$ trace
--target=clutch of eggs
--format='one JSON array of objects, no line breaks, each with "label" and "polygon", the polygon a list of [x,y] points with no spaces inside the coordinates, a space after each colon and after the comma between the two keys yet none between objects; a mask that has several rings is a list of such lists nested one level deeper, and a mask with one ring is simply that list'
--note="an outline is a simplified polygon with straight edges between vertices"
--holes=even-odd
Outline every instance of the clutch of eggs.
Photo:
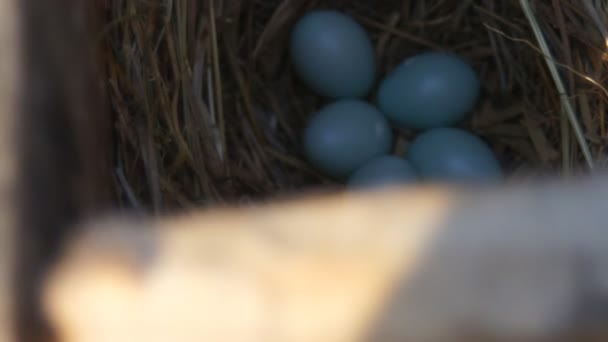
[{"label": "clutch of eggs", "polygon": [[[460,123],[472,110],[480,94],[480,83],[474,70],[466,61],[452,54],[436,52],[426,52],[408,58],[385,76],[378,86],[375,106],[360,99],[370,93],[376,82],[377,65],[373,45],[365,30],[352,18],[337,11],[319,10],[307,13],[296,24],[290,36],[290,52],[295,72],[300,80],[319,95],[329,98],[334,102],[325,105],[311,118],[304,132],[304,151],[309,161],[321,171],[337,179],[346,180],[349,187],[357,188],[415,182],[420,180],[433,181],[483,182],[500,180],[503,176],[499,162],[483,140],[466,131],[447,127]],[[391,125],[421,131],[409,147],[406,158],[389,155],[393,138]]]}]

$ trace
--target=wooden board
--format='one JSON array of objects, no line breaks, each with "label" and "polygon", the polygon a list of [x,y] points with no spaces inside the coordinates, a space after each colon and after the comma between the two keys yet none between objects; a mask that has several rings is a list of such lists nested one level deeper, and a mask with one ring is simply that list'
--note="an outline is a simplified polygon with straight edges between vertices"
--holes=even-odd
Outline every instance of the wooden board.
[{"label": "wooden board", "polygon": [[45,271],[61,250],[63,241],[71,234],[76,221],[107,207],[112,187],[109,160],[111,148],[109,114],[105,111],[95,67],[95,46],[90,39],[95,21],[90,19],[97,1],[49,0],[2,0],[2,56],[2,88],[3,123],[1,135],[3,152],[2,161],[12,162],[12,173],[6,180],[13,192],[4,192],[2,200],[10,204],[3,218],[7,224],[3,231],[16,233],[4,242],[14,248],[15,272],[10,276],[17,286],[11,298],[16,300],[14,315],[19,339],[26,341],[49,340],[50,334],[39,309],[39,287]]},{"label": "wooden board", "polygon": [[12,341],[14,337],[13,292],[13,285],[11,276],[14,272],[15,211],[16,177],[15,120],[20,92],[20,72],[22,55],[19,46],[19,27],[20,23],[16,1],[0,0],[0,68],[0,341]]},{"label": "wooden board", "polygon": [[604,337],[608,319],[608,227],[606,223],[608,184],[603,178],[567,184],[563,182],[471,190],[455,190],[439,188],[412,188],[394,192],[316,196],[255,208],[230,208],[155,220],[116,217],[91,223],[88,234],[77,240],[49,283],[46,304],[65,342],[146,341],[466,341],[483,336],[483,340],[554,340],[575,336],[577,341],[594,335]]}]

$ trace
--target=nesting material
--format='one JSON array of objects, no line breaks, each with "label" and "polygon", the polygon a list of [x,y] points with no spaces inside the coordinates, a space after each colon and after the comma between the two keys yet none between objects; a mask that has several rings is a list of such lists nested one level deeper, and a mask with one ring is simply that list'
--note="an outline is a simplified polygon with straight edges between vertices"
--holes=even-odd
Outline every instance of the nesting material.
[{"label": "nesting material", "polygon": [[[311,166],[303,156],[302,132],[310,116],[328,101],[316,95],[295,76],[289,53],[289,35],[295,23],[308,10],[326,8],[342,11],[356,19],[372,37],[381,78],[409,56],[428,50],[455,53],[473,66],[481,80],[481,96],[470,119],[460,126],[486,139],[510,176],[587,172],[580,142],[566,113],[570,106],[583,137],[584,147],[595,161],[605,159],[607,90],[603,87],[608,74],[606,49],[608,14],[599,2],[588,0],[531,1],[532,16],[524,12],[521,1],[385,1],[380,4],[368,1],[259,0],[226,2],[107,0],[106,26],[99,38],[106,71],[108,94],[115,119],[116,181],[124,206],[137,206],[155,212],[261,199],[314,187],[340,187]],[[412,132],[402,129],[395,151],[398,155],[412,139]],[[533,29],[536,24],[551,55],[547,58]],[[560,76],[556,82],[549,65],[553,66]],[[560,100],[560,81],[566,93]]]}]

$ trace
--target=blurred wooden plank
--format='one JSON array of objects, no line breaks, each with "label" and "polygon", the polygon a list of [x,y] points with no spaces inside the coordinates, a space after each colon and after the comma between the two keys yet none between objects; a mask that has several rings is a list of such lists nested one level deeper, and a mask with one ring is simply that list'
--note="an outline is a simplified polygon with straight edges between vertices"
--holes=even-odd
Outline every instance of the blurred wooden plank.
[{"label": "blurred wooden plank", "polygon": [[21,92],[17,98],[19,108],[15,111],[14,144],[11,154],[16,155],[16,179],[17,195],[10,200],[15,203],[16,250],[14,282],[18,284],[12,297],[17,301],[15,312],[20,340],[30,342],[52,340],[39,308],[40,279],[48,266],[58,255],[66,238],[70,236],[74,222],[107,207],[112,190],[110,159],[111,145],[111,117],[105,109],[95,62],[97,47],[92,38],[99,28],[94,27],[100,12],[95,13],[94,6],[100,5],[100,1],[47,0],[6,1],[19,6],[12,14],[20,20],[21,31],[18,35],[18,49],[21,55],[20,64],[15,69],[20,71],[19,78]]},{"label": "blurred wooden plank", "polygon": [[0,158],[0,341],[13,341],[14,336],[13,295],[13,269],[15,238],[14,224],[15,216],[15,193],[16,163],[14,133],[16,129],[16,123],[15,116],[19,113],[17,108],[20,91],[20,81],[22,54],[20,46],[20,19],[17,8],[19,1],[13,0],[1,0],[0,5]]},{"label": "blurred wooden plank", "polygon": [[573,336],[580,341],[594,333],[605,339],[608,320],[608,227],[606,223],[608,184],[604,178],[567,183],[528,184],[474,190],[431,188],[412,188],[394,192],[316,196],[251,208],[230,208],[156,220],[122,219],[116,217],[91,223],[50,277],[46,288],[45,305],[64,342],[173,341],[467,341],[483,335],[482,340],[556,340]]}]

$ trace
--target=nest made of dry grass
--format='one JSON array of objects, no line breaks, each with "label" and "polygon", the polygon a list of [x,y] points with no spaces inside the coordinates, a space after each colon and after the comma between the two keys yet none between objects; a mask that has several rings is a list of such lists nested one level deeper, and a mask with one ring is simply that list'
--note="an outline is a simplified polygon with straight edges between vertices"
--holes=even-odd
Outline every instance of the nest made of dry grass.
[{"label": "nest made of dry grass", "polygon": [[[382,75],[408,56],[424,50],[435,49],[456,53],[470,62],[479,73],[483,88],[483,95],[471,118],[463,125],[488,141],[509,173],[516,174],[523,170],[571,172],[582,164],[581,148],[565,115],[558,88],[547,67],[547,62],[519,1],[452,1],[448,0],[332,1],[297,0],[175,1],[108,0],[105,14],[107,23],[100,35],[109,99],[114,117],[116,153],[115,173],[122,203],[157,211],[263,198],[280,193],[297,191],[311,186],[335,184],[309,166],[302,154],[299,138],[308,118],[325,100],[316,96],[294,77],[286,47],[291,27],[304,12],[316,8],[334,8],[352,15],[367,29],[375,44]],[[606,136],[605,116],[608,98],[604,85],[607,77],[606,46],[608,15],[599,1],[587,0],[532,1],[533,16],[547,43],[588,148],[595,160],[604,159]],[[402,132],[395,153],[401,153],[412,132]]]}]

